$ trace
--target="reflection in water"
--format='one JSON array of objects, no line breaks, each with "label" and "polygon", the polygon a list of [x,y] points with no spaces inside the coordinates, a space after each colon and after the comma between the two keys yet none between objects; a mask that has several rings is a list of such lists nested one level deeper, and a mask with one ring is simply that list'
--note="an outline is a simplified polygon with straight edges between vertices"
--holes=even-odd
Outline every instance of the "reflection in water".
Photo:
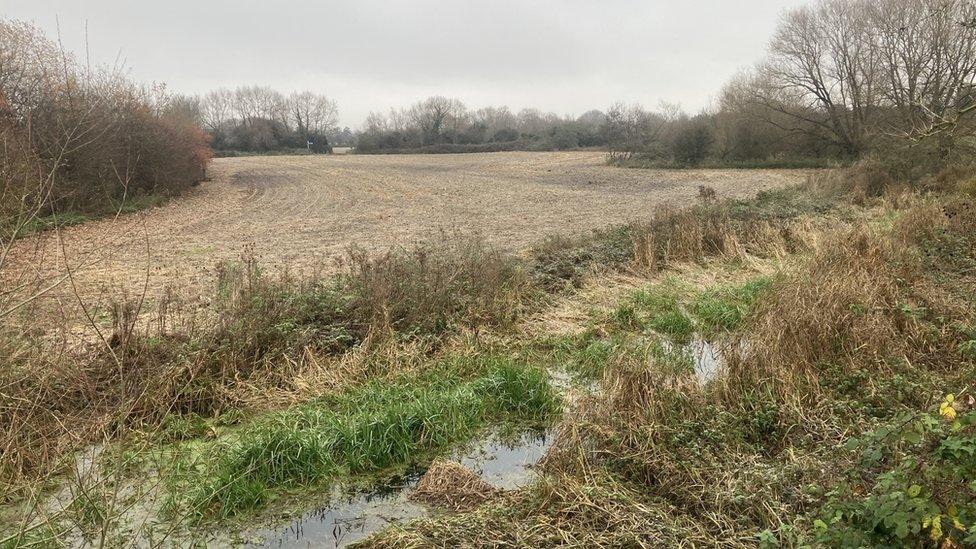
[{"label": "reflection in water", "polygon": [[[362,539],[392,524],[416,518],[428,516],[436,511],[407,499],[424,471],[417,471],[402,478],[396,479],[372,492],[355,494],[343,493],[338,487],[334,490],[328,505],[300,517],[285,527],[254,532],[247,538],[264,540],[259,546],[272,548],[341,547]],[[450,456],[491,484],[502,489],[515,489],[526,485],[533,480],[535,473],[531,468],[545,453],[551,443],[551,432],[523,433],[514,440],[490,436]]]},{"label": "reflection in water", "polygon": [[711,342],[695,335],[689,343],[679,345],[665,339],[661,343],[663,348],[667,351],[676,351],[688,354],[692,360],[696,376],[703,382],[713,380],[724,366],[724,360],[721,349]]}]

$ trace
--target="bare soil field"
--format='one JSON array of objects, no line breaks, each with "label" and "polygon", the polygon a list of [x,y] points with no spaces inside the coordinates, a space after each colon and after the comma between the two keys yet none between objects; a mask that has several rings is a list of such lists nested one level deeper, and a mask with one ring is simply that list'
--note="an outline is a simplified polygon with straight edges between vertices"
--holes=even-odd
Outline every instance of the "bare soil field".
[{"label": "bare soil field", "polygon": [[25,239],[17,244],[3,285],[13,288],[32,276],[62,283],[45,299],[69,310],[79,297],[94,303],[117,294],[158,296],[165,288],[207,294],[214,278],[216,264],[239,258],[245,248],[252,249],[264,267],[297,271],[326,263],[352,245],[379,250],[437,236],[440,231],[479,233],[493,244],[518,251],[550,234],[575,234],[646,216],[656,204],[692,202],[701,184],[715,188],[719,197],[743,197],[801,181],[806,171],[766,170],[719,170],[679,171],[626,169],[606,166],[601,152],[526,153],[524,152],[445,155],[394,155],[270,156],[215,159],[210,169],[211,179],[186,196],[150,210],[89,223]]}]

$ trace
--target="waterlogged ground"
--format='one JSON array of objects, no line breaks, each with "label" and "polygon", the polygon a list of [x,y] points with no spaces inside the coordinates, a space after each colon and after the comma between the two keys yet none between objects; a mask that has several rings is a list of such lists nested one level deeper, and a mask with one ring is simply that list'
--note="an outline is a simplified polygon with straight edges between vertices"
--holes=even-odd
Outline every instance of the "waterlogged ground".
[{"label": "waterlogged ground", "polygon": [[[437,515],[443,511],[410,500],[410,495],[424,471],[417,469],[369,492],[349,494],[338,487],[324,505],[282,525],[248,531],[239,536],[252,547],[280,548],[340,547],[353,543],[387,527],[410,520]],[[512,437],[491,435],[453,453],[449,458],[457,461],[496,488],[511,490],[525,487],[536,478],[535,466],[546,452],[553,440],[552,430],[526,432]]]},{"label": "waterlogged ground", "polygon": [[[439,392],[462,397],[468,384],[478,390],[479,382],[459,379],[446,385],[429,376],[399,378],[369,385],[319,405],[314,403],[225,427],[204,426],[189,442],[189,455],[199,457],[202,469],[174,485],[167,480],[173,468],[163,453],[160,470],[131,476],[123,484],[122,492],[133,496],[117,525],[127,524],[117,539],[132,536],[139,545],[174,528],[168,535],[171,543],[203,543],[209,546],[240,546],[277,548],[343,547],[393,527],[407,527],[411,521],[436,518],[453,512],[411,500],[411,495],[433,458],[455,461],[495,488],[507,491],[529,487],[541,474],[537,466],[555,440],[559,427],[551,416],[545,428],[498,431],[499,421],[523,400],[520,390],[529,385],[552,387],[562,402],[563,417],[572,417],[573,410],[602,392],[603,370],[611,353],[642,353],[650,360],[665,361],[688,372],[704,384],[722,375],[727,352],[745,352],[724,339],[769,284],[767,277],[749,271],[719,283],[698,284],[692,276],[632,284],[602,296],[603,309],[594,309],[585,290],[569,297],[583,311],[578,328],[562,335],[533,333],[533,337],[514,346],[536,360],[535,365],[501,358],[467,359],[441,366],[446,380],[478,363],[481,378],[509,379],[510,374],[519,376],[516,384],[505,386],[510,395],[494,414],[486,412],[480,421],[488,427],[433,452],[419,444],[415,450],[423,457],[390,476],[385,468],[379,476],[346,474],[325,478],[289,496],[287,479],[265,481],[270,494],[278,494],[285,483],[284,498],[273,496],[257,506],[234,511],[227,521],[207,519],[200,523],[186,517],[173,527],[167,509],[172,498],[189,497],[230,465],[232,473],[248,468],[221,456],[256,450],[249,442],[264,435],[259,427],[288,424],[283,418],[301,417],[302,429],[326,434],[341,424],[343,431],[370,427],[385,403],[429,398]],[[79,490],[68,487],[52,495],[47,514],[75,517]],[[79,476],[90,475],[95,462],[112,464],[111,457],[102,460],[103,447],[79,455]],[[86,544],[78,526],[71,525],[66,539],[73,546]],[[456,406],[448,403],[445,413],[454,418],[467,405],[460,401]],[[410,407],[395,413],[407,414],[397,422],[413,422]],[[547,366],[534,377],[520,369]],[[556,304],[549,312],[559,315],[565,304]],[[110,485],[90,478],[87,485]],[[501,388],[484,393],[490,400]],[[517,414],[533,418],[532,409]],[[544,348],[545,356],[533,354]]]}]

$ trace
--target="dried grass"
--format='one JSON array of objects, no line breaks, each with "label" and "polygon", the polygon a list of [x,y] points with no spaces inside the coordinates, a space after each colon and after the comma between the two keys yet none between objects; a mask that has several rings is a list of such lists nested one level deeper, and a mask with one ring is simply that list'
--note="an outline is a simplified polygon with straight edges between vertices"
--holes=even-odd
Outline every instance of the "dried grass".
[{"label": "dried grass", "polygon": [[[879,235],[863,226],[835,235],[801,268],[779,281],[753,316],[747,338],[748,354],[730,361],[728,379],[729,391],[741,391],[758,386],[774,388],[779,397],[793,402],[798,408],[807,408],[816,402],[821,368],[830,365],[884,372],[891,360],[940,368],[949,363],[955,335],[948,328],[948,319],[958,318],[964,312],[925,278],[919,256],[898,239]],[[932,319],[942,319],[935,326]]]},{"label": "dried grass", "polygon": [[433,462],[410,495],[411,500],[434,506],[455,510],[469,510],[493,499],[500,494],[500,490],[481,478],[477,474],[458,463],[451,461],[438,460]]},{"label": "dried grass", "polygon": [[633,250],[633,265],[645,272],[656,272],[683,262],[699,262],[707,258],[716,258],[724,260],[743,260],[749,257],[779,257],[810,249],[811,221],[803,217],[787,220],[773,220],[750,216],[733,216],[728,203],[707,202],[694,207],[681,209],[665,206],[655,209],[649,221],[630,225],[630,233]]}]

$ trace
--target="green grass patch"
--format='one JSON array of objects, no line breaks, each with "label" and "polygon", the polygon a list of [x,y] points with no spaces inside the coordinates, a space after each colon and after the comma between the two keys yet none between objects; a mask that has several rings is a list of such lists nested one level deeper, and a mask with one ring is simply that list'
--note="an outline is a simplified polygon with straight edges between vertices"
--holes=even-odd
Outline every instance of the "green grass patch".
[{"label": "green grass patch", "polygon": [[669,279],[662,284],[638,291],[622,302],[611,314],[612,322],[618,327],[627,330],[651,331],[671,338],[680,343],[687,342],[696,331],[708,335],[714,335],[735,330],[752,310],[760,298],[772,285],[770,277],[758,277],[739,284],[717,286],[699,291],[683,287],[680,282]]},{"label": "green grass patch", "polygon": [[590,380],[597,379],[602,375],[607,363],[624,343],[617,338],[600,338],[595,332],[589,331],[582,334],[568,336],[552,337],[540,342],[536,345],[538,352],[542,354],[542,359],[550,363],[556,368],[566,371],[580,379]]},{"label": "green grass patch", "polygon": [[769,290],[773,281],[767,277],[758,277],[738,285],[716,287],[703,291],[692,300],[689,307],[695,316],[700,330],[709,333],[735,330],[758,302],[759,298]]},{"label": "green grass patch", "polygon": [[671,337],[679,341],[687,341],[695,331],[695,325],[682,306],[682,301],[685,293],[673,283],[667,282],[659,286],[635,292],[612,312],[613,320],[619,325],[626,328],[648,330]]},{"label": "green grass patch", "polygon": [[32,218],[23,226],[17,236],[23,237],[32,234],[60,227],[61,228],[80,224],[93,219],[87,215],[77,212],[67,212],[59,214]]},{"label": "green grass patch", "polygon": [[157,206],[165,201],[166,197],[159,195],[141,195],[128,198],[124,201],[112,200],[97,207],[84,209],[84,211],[71,210],[55,214],[36,217],[27,220],[16,236],[22,237],[56,228],[63,228],[78,225],[96,219],[110,217],[120,214],[132,213]]},{"label": "green grass patch", "polygon": [[223,518],[265,505],[283,491],[309,486],[329,478],[373,475],[409,466],[467,440],[491,424],[544,423],[560,411],[560,399],[549,383],[546,370],[501,357],[447,360],[424,374],[375,382],[268,416],[239,430],[228,440],[202,446],[197,453],[202,459],[174,477],[172,505],[185,505],[191,516]]}]

